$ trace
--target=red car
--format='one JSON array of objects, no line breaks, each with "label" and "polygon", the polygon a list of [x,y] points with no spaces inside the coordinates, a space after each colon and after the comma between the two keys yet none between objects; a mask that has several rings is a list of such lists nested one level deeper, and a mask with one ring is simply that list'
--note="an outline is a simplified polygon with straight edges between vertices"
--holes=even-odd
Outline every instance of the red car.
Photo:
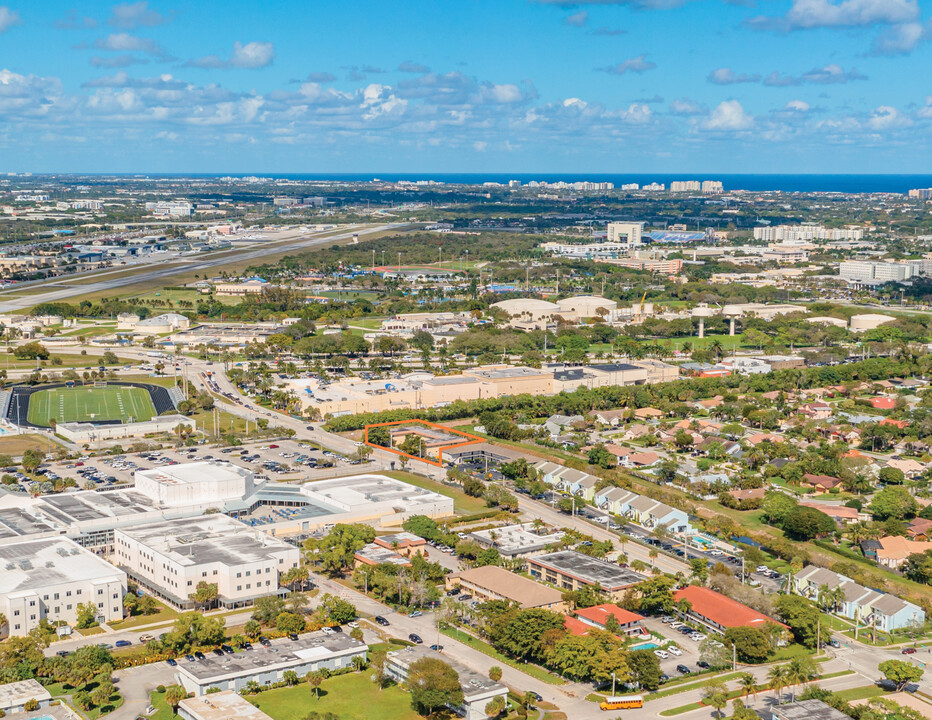
[{"label": "red car", "polygon": [[271,449],[277,449],[280,447],[276,444],[270,444],[269,447]]},{"label": "red car", "polygon": [[908,655],[914,654],[918,651],[914,648],[905,648],[901,650],[901,654]]}]

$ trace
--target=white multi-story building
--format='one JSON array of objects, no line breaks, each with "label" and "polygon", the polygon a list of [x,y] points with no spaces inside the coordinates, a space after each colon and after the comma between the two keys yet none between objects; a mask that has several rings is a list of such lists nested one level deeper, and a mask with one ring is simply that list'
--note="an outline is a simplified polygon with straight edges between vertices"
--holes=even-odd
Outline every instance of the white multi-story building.
[{"label": "white multi-story building", "polygon": [[77,619],[79,605],[91,603],[96,607],[96,617],[106,622],[123,618],[123,600],[127,587],[127,574],[69,539],[59,536],[11,542],[0,546],[0,612],[7,618],[9,635],[24,636],[45,618],[50,622],[60,620],[72,625]]},{"label": "white multi-story building", "polygon": [[922,269],[922,262],[906,262],[902,263],[894,262],[860,261],[855,260],[851,261],[842,261],[839,273],[841,278],[853,284],[870,285],[878,285],[888,282],[903,282],[921,273]]},{"label": "white multi-story building", "polygon": [[753,231],[755,240],[770,242],[786,243],[799,242],[810,242],[814,240],[844,241],[861,240],[864,232],[863,228],[850,226],[845,228],[828,228],[812,223],[804,223],[797,226],[781,225],[775,226],[755,227]]},{"label": "white multi-story building", "polygon": [[114,532],[114,560],[131,577],[152,592],[178,607],[187,607],[192,604],[189,598],[201,581],[217,585],[218,603],[225,607],[237,607],[251,604],[256,598],[280,593],[279,574],[299,565],[301,552],[297,547],[221,514],[212,514],[197,517],[118,529]]},{"label": "white multi-story building", "polygon": [[701,183],[698,181],[672,181],[670,184],[670,192],[699,192],[701,189]]},{"label": "white multi-story building", "polygon": [[723,193],[723,185],[721,181],[707,180],[702,182],[701,187],[701,191],[706,194],[719,194]]},{"label": "white multi-story building", "polygon": [[642,223],[611,222],[607,226],[607,234],[606,243],[611,244],[616,243],[629,248],[642,245]]},{"label": "white multi-story building", "polygon": [[921,189],[912,189],[908,191],[908,197],[917,199],[928,200],[932,199],[932,188],[925,188]]},{"label": "white multi-story building", "polygon": [[157,202],[146,202],[145,207],[146,211],[158,216],[189,216],[193,214],[194,208],[191,203],[180,201],[161,201]]},{"label": "white multi-story building", "polygon": [[252,494],[255,488],[254,474],[246,468],[227,463],[204,461],[136,471],[134,475],[136,489],[162,508],[197,505],[211,503],[218,504],[231,500],[239,500]]}]

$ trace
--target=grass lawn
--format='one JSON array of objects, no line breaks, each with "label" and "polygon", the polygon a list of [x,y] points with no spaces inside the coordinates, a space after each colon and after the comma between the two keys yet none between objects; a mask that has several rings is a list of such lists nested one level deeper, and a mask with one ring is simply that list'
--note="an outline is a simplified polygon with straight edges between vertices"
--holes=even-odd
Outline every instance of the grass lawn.
[{"label": "grass lawn", "polygon": [[164,623],[173,621],[178,617],[179,613],[156,600],[158,609],[156,613],[149,615],[138,615],[129,617],[123,620],[108,623],[108,625],[116,630],[124,630],[141,626],[159,623]]},{"label": "grass lawn", "polygon": [[292,688],[273,689],[254,696],[245,696],[248,701],[276,720],[299,720],[312,711],[320,713],[332,712],[343,720],[419,720],[421,716],[412,709],[409,694],[394,684],[381,690],[371,681],[370,671],[339,676],[324,681],[319,690],[320,698],[316,701],[310,686],[304,683]]},{"label": "grass lawn", "polygon": [[172,720],[172,711],[165,701],[165,693],[154,692],[150,694],[150,704],[156,709],[153,714],[148,716],[149,720]]},{"label": "grass lawn", "polygon": [[86,386],[78,386],[71,388],[66,387],[40,391],[29,397],[28,420],[35,425],[49,427],[53,419],[58,422],[84,422],[98,420],[147,421],[157,414],[148,392],[142,388],[115,386],[100,387]]},{"label": "grass lawn", "polygon": [[839,691],[835,693],[837,696],[849,702],[851,701],[871,698],[889,694],[891,692],[875,685],[866,686]]},{"label": "grass lawn", "polygon": [[441,630],[442,633],[467,645],[485,654],[502,663],[515,668],[535,678],[553,685],[561,685],[566,683],[564,679],[536,665],[513,660],[494,649],[491,645],[457,628],[446,627]]},{"label": "grass lawn", "polygon": [[469,515],[489,510],[484,500],[467,495],[457,487],[452,487],[412,473],[399,471],[385,473],[391,477],[425,489],[430,490],[454,499],[454,506],[457,513]]},{"label": "grass lawn", "polygon": [[21,456],[27,449],[38,450],[46,453],[60,447],[54,442],[43,436],[31,434],[24,434],[20,435],[12,435],[0,437],[0,454],[4,454],[14,456]]}]

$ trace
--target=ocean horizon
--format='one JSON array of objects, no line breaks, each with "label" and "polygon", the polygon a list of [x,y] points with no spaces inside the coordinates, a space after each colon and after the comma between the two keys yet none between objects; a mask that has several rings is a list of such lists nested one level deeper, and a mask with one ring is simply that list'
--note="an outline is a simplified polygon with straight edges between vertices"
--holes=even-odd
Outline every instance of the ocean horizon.
[{"label": "ocean horizon", "polygon": [[726,192],[739,190],[756,191],[862,193],[905,193],[910,189],[932,187],[932,174],[796,174],[634,173],[615,174],[611,173],[395,173],[278,173],[244,172],[240,173],[214,173],[144,174],[149,177],[188,177],[192,178],[243,177],[253,176],[292,180],[362,182],[378,179],[384,181],[433,181],[448,184],[480,185],[487,182],[507,184],[509,180],[517,180],[525,184],[531,181],[561,182],[611,182],[617,188],[624,184],[637,183],[641,186],[653,183],[663,183],[668,189],[671,182],[677,180],[720,180]]}]

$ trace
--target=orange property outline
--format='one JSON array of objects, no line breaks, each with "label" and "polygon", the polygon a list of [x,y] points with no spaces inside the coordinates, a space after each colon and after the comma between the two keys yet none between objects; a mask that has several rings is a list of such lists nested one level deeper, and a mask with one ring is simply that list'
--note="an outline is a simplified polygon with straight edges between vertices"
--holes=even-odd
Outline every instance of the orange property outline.
[{"label": "orange property outline", "polygon": [[[446,450],[478,443],[486,441],[485,439],[474,435],[432,422],[419,419],[412,419],[365,425],[364,443],[369,446],[436,466],[443,467],[443,452]],[[470,439],[466,441],[445,446],[439,448],[438,461],[415,456],[398,450],[369,442],[369,430],[372,428],[408,424],[420,424],[440,429],[446,432],[462,436]]]}]

